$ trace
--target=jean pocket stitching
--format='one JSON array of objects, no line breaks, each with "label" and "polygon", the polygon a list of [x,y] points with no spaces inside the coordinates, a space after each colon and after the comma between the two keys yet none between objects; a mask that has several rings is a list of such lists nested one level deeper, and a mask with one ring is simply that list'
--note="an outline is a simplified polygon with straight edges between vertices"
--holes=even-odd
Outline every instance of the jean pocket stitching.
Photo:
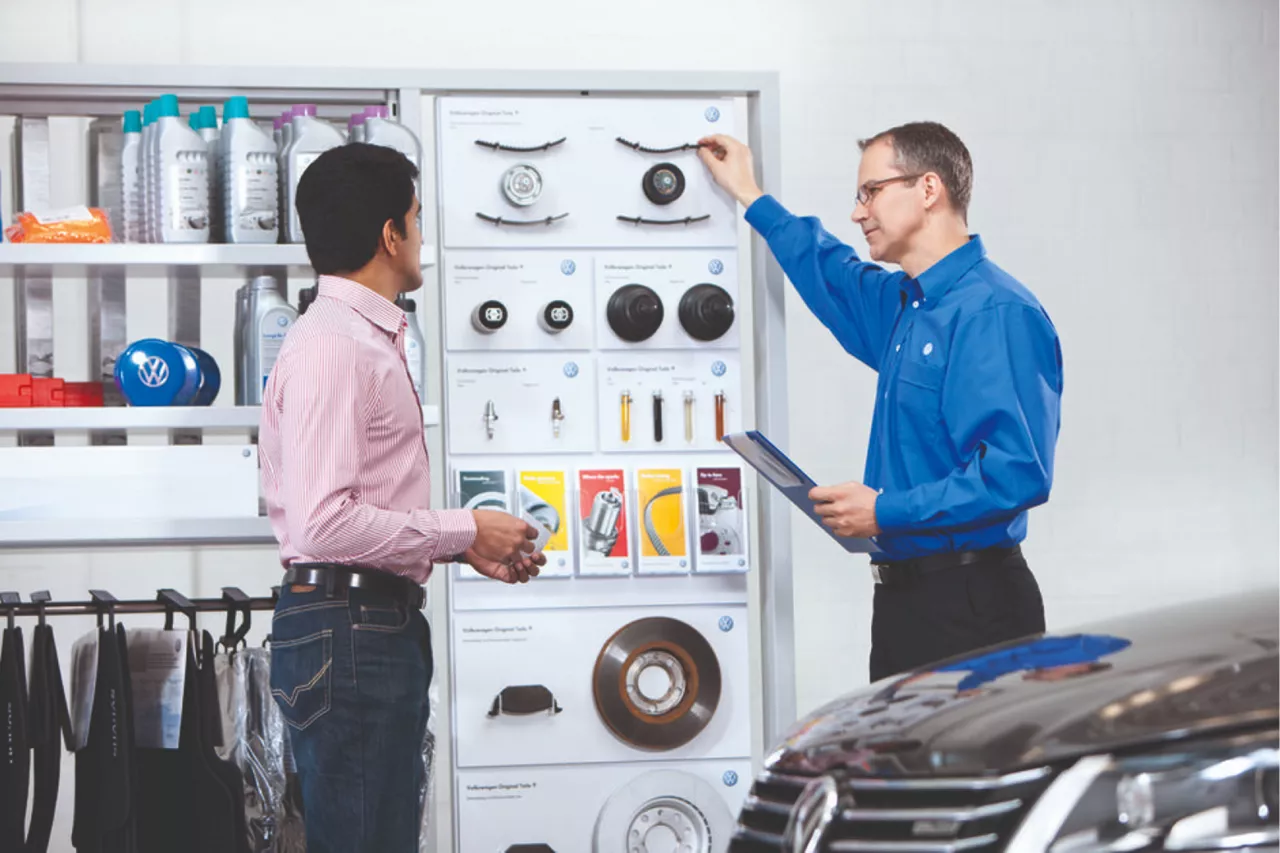
[{"label": "jean pocket stitching", "polygon": [[395,613],[399,618],[403,610],[398,607],[373,607],[366,605],[360,605],[361,622],[352,625],[353,630],[372,631],[378,631],[386,633],[398,633],[404,631],[410,623],[410,610],[404,607],[402,620],[399,625],[367,624],[363,621],[367,614],[376,613]]},{"label": "jean pocket stitching", "polygon": [[332,630],[328,629],[297,639],[274,644],[278,648],[289,648],[321,640],[324,652],[322,656],[323,663],[317,672],[306,683],[292,687],[288,692],[278,687],[271,687],[271,696],[291,709],[295,708],[301,697],[316,689],[323,681],[323,690],[318,708],[305,720],[298,722],[289,719],[288,714],[282,714],[283,721],[292,728],[303,731],[331,709],[331,670],[333,661],[332,648]]},{"label": "jean pocket stitching", "polygon": [[273,616],[273,622],[294,615],[323,609],[343,607],[347,607],[347,602],[342,600],[328,600],[320,602],[315,602],[298,605],[277,611]]},{"label": "jean pocket stitching", "polygon": [[299,695],[303,692],[314,688],[321,678],[325,676],[332,664],[331,656],[323,665],[314,677],[308,683],[294,687],[288,696],[283,690],[276,688],[272,688],[272,693],[291,707],[295,706]]}]

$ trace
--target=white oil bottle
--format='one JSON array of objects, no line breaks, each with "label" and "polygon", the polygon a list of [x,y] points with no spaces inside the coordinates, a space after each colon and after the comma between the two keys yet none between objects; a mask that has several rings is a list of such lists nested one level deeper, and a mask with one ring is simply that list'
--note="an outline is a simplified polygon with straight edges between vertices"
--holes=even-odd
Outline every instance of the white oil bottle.
[{"label": "white oil bottle", "polygon": [[119,238],[125,243],[139,243],[142,238],[142,173],[141,169],[142,131],[141,114],[136,110],[129,110],[124,113],[122,122],[123,140],[121,151],[121,178],[123,233]]},{"label": "white oil bottle", "polygon": [[153,180],[157,189],[157,232],[162,243],[206,243],[209,239],[209,223],[208,154],[204,139],[181,121],[177,97],[173,95],[163,95],[160,100],[155,135],[156,162],[153,171]]},{"label": "white oil bottle", "polygon": [[344,144],[342,133],[330,124],[317,118],[315,104],[295,105],[291,123],[290,140],[284,159],[286,164],[288,189],[287,201],[288,215],[288,242],[295,243],[305,242],[295,203],[297,185],[304,171],[324,152]]},{"label": "white oil bottle", "polygon": [[279,185],[276,143],[250,118],[248,100],[240,95],[226,100],[219,149],[219,171],[223,183],[220,201],[224,212],[223,227],[225,241],[229,243],[276,243],[279,237],[278,200]]}]

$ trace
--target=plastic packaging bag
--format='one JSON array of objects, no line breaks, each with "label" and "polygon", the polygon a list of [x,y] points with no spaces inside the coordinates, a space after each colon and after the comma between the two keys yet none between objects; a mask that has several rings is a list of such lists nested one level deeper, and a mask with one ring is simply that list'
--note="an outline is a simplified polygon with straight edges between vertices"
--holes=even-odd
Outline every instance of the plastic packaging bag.
[{"label": "plastic packaging bag", "polygon": [[107,214],[102,209],[80,206],[53,211],[18,213],[15,224],[5,228],[5,239],[15,243],[111,243],[112,233]]}]

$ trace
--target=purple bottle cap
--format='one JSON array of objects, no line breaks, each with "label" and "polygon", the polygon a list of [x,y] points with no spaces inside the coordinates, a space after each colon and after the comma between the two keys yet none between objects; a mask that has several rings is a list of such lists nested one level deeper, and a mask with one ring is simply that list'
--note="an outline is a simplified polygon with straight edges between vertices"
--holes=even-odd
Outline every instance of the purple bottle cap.
[{"label": "purple bottle cap", "polygon": [[389,106],[384,105],[367,106],[364,111],[365,117],[375,117],[384,119],[388,119],[390,116]]},{"label": "purple bottle cap", "polygon": [[292,107],[291,113],[292,117],[297,117],[301,116],[314,117],[317,115],[317,106],[314,104],[297,104]]},{"label": "purple bottle cap", "polygon": [[278,131],[282,128],[285,122],[285,118],[283,114],[282,115],[275,117],[273,121],[273,130]]},{"label": "purple bottle cap", "polygon": [[367,116],[363,113],[352,113],[348,120],[348,133],[355,127],[364,123]]}]

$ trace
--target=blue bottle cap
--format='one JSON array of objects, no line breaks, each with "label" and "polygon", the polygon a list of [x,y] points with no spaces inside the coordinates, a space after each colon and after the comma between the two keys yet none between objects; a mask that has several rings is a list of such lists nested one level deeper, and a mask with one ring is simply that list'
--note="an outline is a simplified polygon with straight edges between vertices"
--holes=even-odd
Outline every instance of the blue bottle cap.
[{"label": "blue bottle cap", "polygon": [[216,130],[218,126],[217,112],[215,107],[211,105],[200,106],[199,112],[201,127]]},{"label": "blue bottle cap", "polygon": [[247,98],[243,96],[233,96],[225,101],[223,116],[224,122],[234,119],[246,119],[250,118],[249,107]]},{"label": "blue bottle cap", "polygon": [[184,405],[177,400],[185,394],[189,401],[199,384],[199,377],[188,375],[196,365],[194,357],[188,351],[185,355],[174,344],[150,337],[133,342],[117,358],[114,374],[116,385],[128,403],[133,406],[155,406]]},{"label": "blue bottle cap", "polygon": [[165,94],[158,99],[157,106],[159,118],[171,117],[175,118],[180,117],[180,112],[178,99],[176,95],[170,94]]},{"label": "blue bottle cap", "polygon": [[126,110],[123,115],[123,133],[137,133],[141,132],[142,126],[140,112],[136,110]]},{"label": "blue bottle cap", "polygon": [[190,128],[197,131],[201,130],[201,116],[197,113],[193,113],[189,115],[188,122]]}]

